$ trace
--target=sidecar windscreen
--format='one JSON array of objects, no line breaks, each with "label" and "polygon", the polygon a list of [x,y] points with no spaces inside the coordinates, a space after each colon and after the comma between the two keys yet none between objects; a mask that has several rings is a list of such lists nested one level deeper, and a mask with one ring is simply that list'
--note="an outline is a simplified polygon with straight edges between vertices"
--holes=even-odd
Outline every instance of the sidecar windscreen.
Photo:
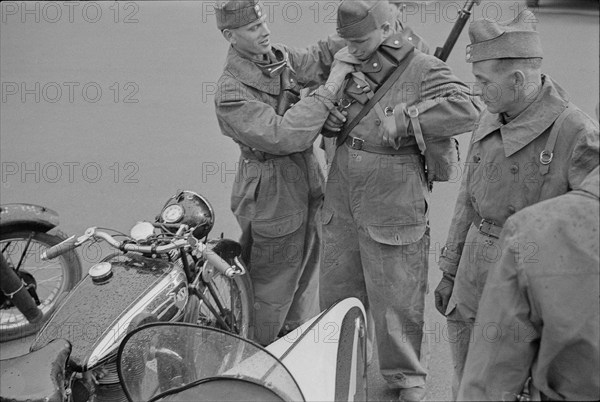
[{"label": "sidecar windscreen", "polygon": [[[181,323],[153,323],[136,329],[127,335],[120,346],[117,360],[119,377],[129,401],[191,400],[184,395],[194,395],[195,400],[251,400],[253,394],[260,400],[304,401],[304,398],[296,382],[285,366],[274,356],[259,345],[230,333],[213,328]],[[232,399],[237,394],[241,399]],[[219,391],[224,395],[218,398]]]},{"label": "sidecar windscreen", "polygon": [[262,385],[244,379],[221,377],[215,377],[201,380],[179,389],[172,390],[157,399],[157,401],[164,402],[175,402],[186,401],[203,402],[226,401],[261,402],[284,402],[284,399],[271,390]]}]

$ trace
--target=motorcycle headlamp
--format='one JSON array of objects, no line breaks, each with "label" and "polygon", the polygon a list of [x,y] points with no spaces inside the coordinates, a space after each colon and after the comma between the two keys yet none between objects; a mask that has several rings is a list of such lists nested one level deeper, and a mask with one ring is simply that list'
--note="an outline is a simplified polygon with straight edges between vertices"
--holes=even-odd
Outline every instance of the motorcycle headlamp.
[{"label": "motorcycle headlamp", "polygon": [[194,230],[194,236],[199,239],[207,236],[214,224],[214,210],[208,201],[200,195],[191,191],[180,191],[169,199],[162,209],[161,213],[158,218],[158,222],[169,224],[185,224]]}]

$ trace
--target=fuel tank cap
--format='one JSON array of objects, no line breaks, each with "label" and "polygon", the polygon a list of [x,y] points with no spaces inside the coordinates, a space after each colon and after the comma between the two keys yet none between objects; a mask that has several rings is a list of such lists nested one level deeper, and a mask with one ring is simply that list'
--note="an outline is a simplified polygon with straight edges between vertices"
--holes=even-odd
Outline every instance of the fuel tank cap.
[{"label": "fuel tank cap", "polygon": [[112,264],[109,262],[101,262],[94,265],[90,268],[88,272],[94,282],[103,282],[109,279],[113,275],[112,268]]}]

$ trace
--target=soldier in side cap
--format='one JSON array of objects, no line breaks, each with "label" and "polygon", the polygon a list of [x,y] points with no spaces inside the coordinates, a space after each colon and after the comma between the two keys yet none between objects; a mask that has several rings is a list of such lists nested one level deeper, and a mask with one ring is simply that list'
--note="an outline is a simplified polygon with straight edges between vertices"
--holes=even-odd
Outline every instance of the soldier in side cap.
[{"label": "soldier in side cap", "polygon": [[[408,2],[416,7],[416,3],[396,0],[383,0],[388,2],[390,6],[390,15],[389,20],[396,33],[402,36],[402,39],[406,42],[414,46],[414,48],[424,53],[429,54],[430,51],[428,43],[419,35],[414,32],[411,27],[410,27],[404,23],[404,11]],[[325,151],[327,166],[330,166],[336,149],[335,138],[323,136],[321,144],[321,148]]]},{"label": "soldier in side cap", "polygon": [[[319,238],[316,217],[322,203],[322,175],[313,151],[313,143],[330,112],[343,116],[336,110],[333,103],[335,91],[352,67],[339,62],[332,67],[334,53],[343,46],[343,41],[330,38],[302,51],[271,42],[265,14],[257,0],[231,0],[216,8],[217,25],[230,45],[224,71],[218,82],[218,92],[215,97],[216,113],[222,133],[236,141],[241,151],[238,169],[232,192],[231,207],[242,229],[243,260],[249,264],[255,299],[255,339],[264,346],[271,343],[276,337],[296,327],[319,312],[318,285]],[[299,93],[304,87],[323,84],[306,97],[300,98]]]},{"label": "soldier in side cap", "polygon": [[[526,385],[533,400],[600,400],[600,306],[599,203],[599,167],[597,167],[572,191],[523,209],[506,221],[500,240],[501,256],[497,266],[490,272],[479,306],[478,321],[495,323],[487,338],[478,331],[470,348],[458,396],[458,400],[513,400]],[[536,245],[536,252],[534,258],[522,253],[520,245]]]},{"label": "soldier in side cap", "polygon": [[[569,102],[567,93],[541,69],[543,53],[539,36],[535,29],[536,19],[532,11],[524,10],[513,21],[501,22],[478,20],[472,22],[469,29],[471,44],[467,46],[467,62],[473,63],[472,70],[478,84],[477,90],[487,107],[481,116],[472,137],[462,181],[446,244],[442,251],[439,265],[444,275],[435,292],[436,309],[447,317],[454,368],[453,394],[455,398],[461,379],[472,332],[484,330],[488,317],[481,317],[475,322],[479,302],[488,273],[501,258],[498,238],[507,218],[527,206],[563,194],[579,185],[584,177],[598,165],[598,123]],[[537,251],[534,245],[522,244],[520,252],[535,259]]]},{"label": "soldier in side cap", "polygon": [[[399,33],[395,32],[388,1],[346,1],[340,3],[337,20],[338,34],[347,41],[348,47],[337,53],[335,58],[355,66],[357,71],[352,74],[340,96],[340,105],[346,108],[348,122],[353,120],[390,75],[401,64],[405,66],[403,73],[375,106],[359,122],[346,139],[337,136],[337,148],[328,177],[322,215],[323,241],[320,292],[322,308],[326,308],[339,299],[351,296],[359,297],[370,313],[369,328],[375,330],[381,373],[392,388],[399,389],[400,400],[420,400],[424,397],[427,372],[426,351],[423,333],[425,291],[427,286],[429,235],[427,207],[429,194],[421,153],[414,133],[418,131],[426,138],[445,138],[471,130],[479,111],[468,94],[468,89],[441,60],[418,51]],[[326,130],[344,127],[344,123],[332,114],[325,126]]]}]

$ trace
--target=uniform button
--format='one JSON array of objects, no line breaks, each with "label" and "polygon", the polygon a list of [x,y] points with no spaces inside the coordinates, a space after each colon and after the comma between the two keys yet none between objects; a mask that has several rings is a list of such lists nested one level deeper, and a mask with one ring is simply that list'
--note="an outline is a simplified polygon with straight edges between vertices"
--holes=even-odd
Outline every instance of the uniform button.
[{"label": "uniform button", "polygon": [[375,125],[379,126],[381,124],[381,120],[377,119],[375,121]]},{"label": "uniform button", "polygon": [[507,209],[508,209],[508,211],[511,215],[515,213],[516,212],[516,208],[514,206],[510,205],[509,205]]},{"label": "uniform button", "polygon": [[290,79],[290,82],[293,83],[294,81],[294,79]]},{"label": "uniform button", "polygon": [[512,165],[510,168],[511,173],[516,174],[519,170],[519,169],[518,165]]},{"label": "uniform button", "polygon": [[409,38],[408,36],[408,40],[412,41],[413,39],[411,35]]},{"label": "uniform button", "polygon": [[398,45],[399,43],[398,39],[397,41],[396,39],[394,42],[395,45]]},{"label": "uniform button", "polygon": [[479,163],[481,159],[479,155],[475,155],[473,158],[473,160],[475,163]]},{"label": "uniform button", "polygon": [[373,67],[377,67],[378,65],[378,63],[373,63]]}]

